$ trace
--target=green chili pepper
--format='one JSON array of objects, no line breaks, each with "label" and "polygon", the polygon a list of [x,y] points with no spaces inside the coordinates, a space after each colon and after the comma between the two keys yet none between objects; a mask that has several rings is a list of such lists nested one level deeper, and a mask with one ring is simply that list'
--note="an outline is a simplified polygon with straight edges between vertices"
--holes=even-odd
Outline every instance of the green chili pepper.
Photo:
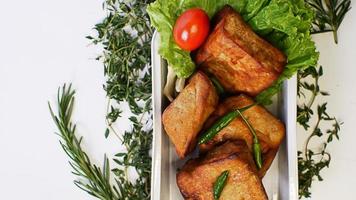
[{"label": "green chili pepper", "polygon": [[243,112],[252,107],[256,105],[256,103],[255,103],[253,104],[252,104],[243,108],[234,110],[235,111],[230,112],[217,121],[211,128],[209,128],[207,132],[202,135],[199,139],[198,143],[201,144],[203,144],[214,138],[215,136],[216,135],[232,121]]},{"label": "green chili pepper", "polygon": [[261,148],[260,143],[253,143],[253,150],[255,162],[259,170],[260,168],[261,170],[263,162],[262,161]]},{"label": "green chili pepper", "polygon": [[227,179],[229,174],[229,171],[225,170],[227,171],[221,172],[223,173],[219,176],[214,184],[213,189],[214,200],[218,200],[222,192],[224,187],[226,184]]},{"label": "green chili pepper", "polygon": [[239,112],[240,115],[243,120],[248,127],[253,136],[253,153],[255,162],[259,170],[260,169],[262,168],[262,156],[260,143],[255,130],[248,121],[238,109],[237,112]]},{"label": "green chili pepper", "polygon": [[213,76],[209,77],[213,84],[218,94],[221,95],[225,93],[225,90],[224,89],[218,80]]},{"label": "green chili pepper", "polygon": [[210,128],[209,128],[207,132],[201,136],[199,140],[199,144],[203,144],[214,138],[217,133],[229,124],[232,120],[236,118],[238,114],[237,115],[236,111],[232,111],[224,116],[216,123]]}]

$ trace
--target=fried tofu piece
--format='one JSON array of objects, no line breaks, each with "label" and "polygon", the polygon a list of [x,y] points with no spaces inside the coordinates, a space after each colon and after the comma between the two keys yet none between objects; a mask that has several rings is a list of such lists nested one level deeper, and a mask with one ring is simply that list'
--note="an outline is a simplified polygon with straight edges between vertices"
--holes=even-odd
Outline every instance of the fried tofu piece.
[{"label": "fried tofu piece", "polygon": [[196,63],[200,66],[200,69],[215,76],[220,82],[225,89],[231,93],[245,93],[251,96],[255,96],[270,86],[277,79],[284,69],[287,61],[286,56],[279,50],[260,37],[245,23],[240,15],[229,6],[225,6],[216,16],[217,23],[213,31],[209,36],[205,44],[199,50],[195,58]]},{"label": "fried tofu piece", "polygon": [[177,174],[177,184],[183,196],[186,200],[213,200],[213,186],[217,179],[226,169],[230,172],[220,197],[219,200],[267,200],[266,192],[257,173],[257,171],[252,157],[244,141],[235,141],[233,142],[228,142],[210,151],[203,157],[197,159],[189,160]]},{"label": "fried tofu piece", "polygon": [[[259,171],[259,176],[262,178],[272,163],[280,145],[284,138],[285,134],[285,125],[262,106],[256,105],[243,112],[244,117],[246,118],[255,130],[260,142],[262,150],[263,167]],[[244,121],[240,117],[235,119],[218,133],[213,139],[204,144],[200,145],[200,151],[205,152],[211,149],[216,145],[224,142],[228,140],[245,140],[251,152],[253,147],[253,136]],[[237,108],[242,108],[253,104],[254,102],[251,98],[245,95],[240,95],[233,97],[227,98],[224,102],[220,104],[214,112],[209,118],[204,126],[206,129],[211,126],[220,118],[229,112]]]},{"label": "fried tofu piece", "polygon": [[207,76],[202,72],[197,72],[190,80],[188,84],[178,96],[165,110],[162,117],[164,128],[171,141],[175,146],[177,154],[181,158],[183,158],[195,148],[197,141],[197,135],[201,130],[205,121],[215,109],[218,103],[218,95],[213,85]]}]

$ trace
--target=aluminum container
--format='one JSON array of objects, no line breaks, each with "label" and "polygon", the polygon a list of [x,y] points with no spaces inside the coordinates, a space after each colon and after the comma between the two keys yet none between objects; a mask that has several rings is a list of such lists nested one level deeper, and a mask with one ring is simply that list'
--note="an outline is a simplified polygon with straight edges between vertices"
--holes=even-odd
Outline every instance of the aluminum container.
[{"label": "aluminum container", "polygon": [[[160,43],[159,34],[156,32],[153,37],[152,42],[152,62],[153,84],[153,135],[152,158],[152,169],[151,200],[182,200],[183,198],[176,184],[176,170],[184,164],[187,160],[179,160],[176,154],[174,147],[170,142],[163,128],[161,120],[161,115],[169,101],[163,96],[163,88],[166,80],[167,68],[167,64],[161,57],[158,52]],[[267,108],[285,123],[286,129],[286,137],[280,148],[278,153],[272,165],[263,180],[265,188],[270,200],[298,200],[298,194],[297,158],[296,129],[296,90],[297,86],[295,76],[284,83],[281,93],[274,99],[274,103]],[[192,156],[197,156],[195,151]]]}]

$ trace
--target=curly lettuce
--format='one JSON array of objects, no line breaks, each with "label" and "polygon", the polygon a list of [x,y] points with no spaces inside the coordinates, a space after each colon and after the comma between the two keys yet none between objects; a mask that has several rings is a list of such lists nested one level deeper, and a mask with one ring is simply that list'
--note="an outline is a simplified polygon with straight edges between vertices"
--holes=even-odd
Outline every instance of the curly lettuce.
[{"label": "curly lettuce", "polygon": [[159,51],[160,55],[167,60],[168,64],[173,68],[178,77],[185,78],[189,77],[193,73],[195,69],[195,65],[191,58],[190,53],[181,49],[175,42],[173,36],[173,28],[176,20],[183,11],[181,4],[185,1],[173,0],[158,0],[148,6],[147,11],[149,14],[151,19],[151,23],[157,30],[160,34],[160,39],[161,41]]},{"label": "curly lettuce", "polygon": [[191,58],[190,53],[179,48],[175,43],[173,37],[173,27],[177,18],[186,10],[190,8],[198,7],[206,11],[210,18],[216,14],[223,6],[227,4],[231,6],[242,15],[245,21],[251,26],[254,31],[284,52],[288,59],[288,63],[281,75],[275,83],[256,97],[257,101],[264,104],[270,103],[271,97],[280,91],[283,81],[291,77],[299,71],[311,66],[316,65],[319,56],[314,43],[311,39],[310,30],[314,16],[313,11],[305,4],[304,0],[157,0],[148,6],[147,11],[150,16],[152,25],[157,29],[160,34],[161,44],[159,51],[160,55],[167,60],[168,64],[173,68],[178,77],[185,78],[189,77],[195,71],[195,65]]}]

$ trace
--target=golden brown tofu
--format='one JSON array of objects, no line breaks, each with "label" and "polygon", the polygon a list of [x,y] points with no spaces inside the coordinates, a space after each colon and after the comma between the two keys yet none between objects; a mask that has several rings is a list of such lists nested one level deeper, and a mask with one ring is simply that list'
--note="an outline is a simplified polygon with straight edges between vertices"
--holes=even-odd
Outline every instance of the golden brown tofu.
[{"label": "golden brown tofu", "polygon": [[213,200],[213,186],[220,174],[226,170],[228,170],[229,174],[219,200],[267,200],[266,192],[257,173],[257,171],[252,157],[244,141],[235,141],[233,142],[228,142],[212,150],[203,157],[188,161],[177,174],[177,183],[180,190],[185,199],[190,200]]},{"label": "golden brown tofu", "polygon": [[[280,145],[285,135],[285,128],[283,123],[275,117],[262,106],[256,105],[242,113],[255,130],[261,144],[263,162],[263,166],[259,171],[259,176],[262,178],[272,163]],[[200,150],[203,152],[207,151],[213,148],[214,146],[227,140],[245,140],[251,152],[252,152],[253,136],[247,126],[240,117],[235,119],[227,126],[223,129],[211,140],[204,144],[200,145]],[[209,118],[204,126],[206,129],[209,127],[220,118],[229,112],[237,108],[242,108],[250,105],[254,103],[252,99],[245,95],[238,95],[240,96],[231,97],[227,99],[219,105],[215,111]]]},{"label": "golden brown tofu", "polygon": [[255,96],[270,86],[279,76],[282,72],[286,63],[286,57],[282,52],[257,35],[243,20],[241,16],[229,6],[225,6],[216,16],[217,23],[213,31],[209,36],[205,44],[199,50],[195,59],[197,64],[200,65],[200,69],[212,74],[217,78],[225,89],[232,93],[244,93]]},{"label": "golden brown tofu", "polygon": [[165,110],[162,117],[164,128],[171,141],[175,146],[177,154],[180,158],[184,158],[187,154],[193,150],[196,145],[197,138],[196,138],[206,120],[215,109],[218,103],[218,95],[213,85],[207,76],[201,72],[197,72],[190,80],[188,84],[173,102]]}]

